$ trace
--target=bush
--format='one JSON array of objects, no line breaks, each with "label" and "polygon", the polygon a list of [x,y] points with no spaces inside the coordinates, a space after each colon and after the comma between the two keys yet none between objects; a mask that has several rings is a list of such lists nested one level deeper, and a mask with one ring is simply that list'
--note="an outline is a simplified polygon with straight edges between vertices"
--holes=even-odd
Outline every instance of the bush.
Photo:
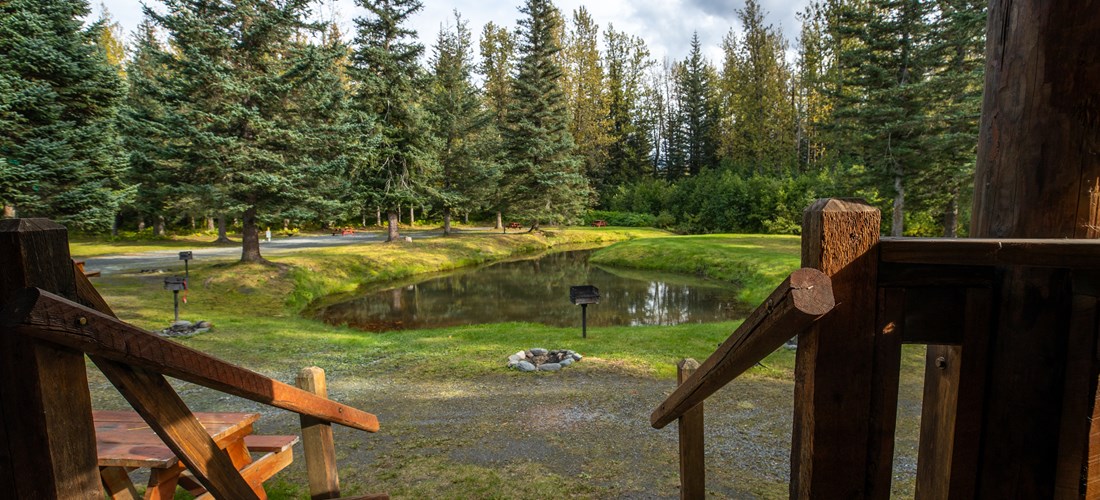
[{"label": "bush", "polygon": [[589,211],[583,219],[584,225],[589,225],[598,220],[605,220],[609,226],[635,227],[655,227],[656,223],[657,217],[651,214],[630,212],[608,211]]}]

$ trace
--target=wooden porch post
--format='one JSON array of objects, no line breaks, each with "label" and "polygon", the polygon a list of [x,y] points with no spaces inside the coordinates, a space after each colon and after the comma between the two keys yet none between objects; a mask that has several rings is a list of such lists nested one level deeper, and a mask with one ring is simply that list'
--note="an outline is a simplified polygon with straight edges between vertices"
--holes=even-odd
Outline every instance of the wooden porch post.
[{"label": "wooden porch post", "polygon": [[[103,496],[98,470],[94,430],[84,356],[82,352],[34,340],[0,329],[0,490],[14,498],[94,498]],[[45,219],[0,219],[0,306],[12,299],[15,292],[25,287],[34,286],[71,298],[75,297],[73,266],[69,254],[66,228]]]},{"label": "wooden porch post", "polygon": [[[706,497],[705,482],[704,425],[704,403],[701,402],[678,419],[680,465],[681,499],[701,499]],[[699,369],[699,363],[693,359],[687,358],[680,361],[677,365],[677,382],[681,385]]]},{"label": "wooden porch post", "polygon": [[[1000,269],[1001,280],[993,291],[989,337],[980,344],[940,349],[951,364],[953,355],[962,354],[962,371],[928,369],[925,386],[940,388],[925,395],[925,408],[956,408],[958,417],[938,424],[928,420],[921,425],[921,449],[952,450],[937,467],[918,465],[918,498],[1053,498],[1057,494],[1076,498],[1085,492],[1081,488],[1082,455],[1072,456],[1070,448],[1088,439],[1088,420],[1096,399],[1095,323],[1087,338],[1069,334],[1075,292],[1066,271],[1018,267]],[[1006,238],[1087,238],[1090,219],[1090,188],[1100,176],[1100,44],[1094,40],[1100,29],[1100,2],[1021,0],[991,0],[987,30],[986,77],[977,162],[971,236]],[[978,371],[965,369],[972,354],[987,358]],[[1086,455],[1100,459],[1095,445]],[[972,464],[952,463],[964,459]]]},{"label": "wooden porch post", "polygon": [[804,212],[802,236],[802,267],[817,268],[831,277],[836,307],[799,337],[795,371],[794,424],[792,444],[790,493],[792,498],[866,498],[879,489],[874,483],[876,461],[870,458],[876,440],[872,438],[874,396],[872,388],[876,334],[877,254],[881,217],[878,210],[858,200],[825,199],[816,202]]}]

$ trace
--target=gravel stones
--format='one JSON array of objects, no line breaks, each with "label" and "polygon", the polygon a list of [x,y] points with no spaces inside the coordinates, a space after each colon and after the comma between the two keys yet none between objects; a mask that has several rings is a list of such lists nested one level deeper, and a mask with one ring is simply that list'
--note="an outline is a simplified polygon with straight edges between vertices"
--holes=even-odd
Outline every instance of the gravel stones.
[{"label": "gravel stones", "polygon": [[513,354],[508,357],[507,367],[526,372],[531,371],[557,371],[564,367],[567,367],[584,357],[571,350],[551,350],[536,347]]}]

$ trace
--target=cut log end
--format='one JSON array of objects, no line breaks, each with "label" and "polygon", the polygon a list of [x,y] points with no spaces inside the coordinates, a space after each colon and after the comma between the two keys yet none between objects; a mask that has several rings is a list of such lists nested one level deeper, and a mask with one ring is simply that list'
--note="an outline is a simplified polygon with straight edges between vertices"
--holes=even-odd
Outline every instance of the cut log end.
[{"label": "cut log end", "polygon": [[821,271],[810,268],[803,268],[795,271],[790,277],[791,297],[795,308],[802,312],[810,315],[819,316],[828,312],[835,307],[835,300],[833,294],[831,279]]}]

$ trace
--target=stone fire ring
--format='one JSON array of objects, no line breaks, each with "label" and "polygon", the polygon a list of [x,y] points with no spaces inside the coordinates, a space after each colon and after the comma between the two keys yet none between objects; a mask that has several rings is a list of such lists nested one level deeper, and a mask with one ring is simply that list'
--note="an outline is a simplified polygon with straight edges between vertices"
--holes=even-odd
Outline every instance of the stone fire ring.
[{"label": "stone fire ring", "polygon": [[549,350],[542,348],[532,348],[525,351],[521,351],[509,356],[507,366],[523,372],[542,371],[557,371],[574,363],[581,360],[583,356],[571,350]]}]

